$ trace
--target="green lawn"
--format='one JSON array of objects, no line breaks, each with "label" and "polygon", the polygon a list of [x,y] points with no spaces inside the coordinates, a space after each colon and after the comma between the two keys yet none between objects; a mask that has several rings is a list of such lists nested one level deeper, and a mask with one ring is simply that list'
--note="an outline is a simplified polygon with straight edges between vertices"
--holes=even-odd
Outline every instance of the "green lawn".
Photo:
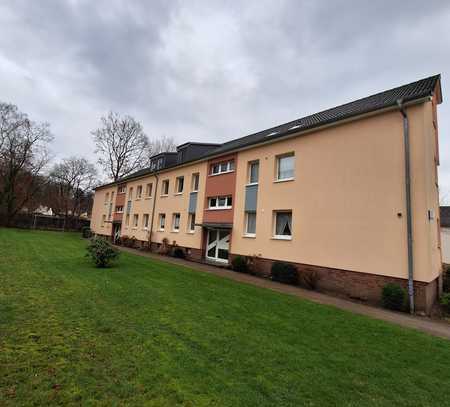
[{"label": "green lawn", "polygon": [[366,406],[376,405],[441,406],[450,404],[450,342],[417,332],[252,286],[245,285],[188,269],[123,253],[117,265],[110,269],[95,269],[84,256],[86,243],[77,234],[0,229],[0,405],[48,405],[55,404],[97,405],[274,406],[293,405],[324,406],[329,405]]}]

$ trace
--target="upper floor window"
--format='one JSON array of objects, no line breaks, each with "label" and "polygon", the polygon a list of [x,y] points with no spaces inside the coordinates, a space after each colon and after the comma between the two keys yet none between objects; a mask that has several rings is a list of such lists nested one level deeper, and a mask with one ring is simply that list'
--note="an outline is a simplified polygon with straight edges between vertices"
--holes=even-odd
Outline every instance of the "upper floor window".
[{"label": "upper floor window", "polygon": [[114,192],[111,192],[111,203],[114,199]]},{"label": "upper floor window", "polygon": [[220,197],[210,197],[208,200],[208,205],[209,209],[230,209],[232,206],[232,197],[230,196],[222,196]]},{"label": "upper floor window", "polygon": [[180,221],[181,217],[180,213],[175,213],[173,214],[172,225],[172,230],[176,232],[178,232],[180,228]]},{"label": "upper floor window", "polygon": [[169,180],[164,180],[162,183],[162,188],[161,195],[168,195],[169,191]]},{"label": "upper floor window", "polygon": [[123,186],[119,186],[118,190],[118,194],[122,194],[126,192],[126,186],[122,185]]},{"label": "upper floor window", "polygon": [[210,168],[210,174],[213,175],[230,172],[234,171],[235,166],[234,165],[234,160],[228,160],[230,161],[226,161],[212,164]]},{"label": "upper floor window", "polygon": [[124,207],[122,206],[116,206],[116,212],[119,213],[123,213],[123,211]]},{"label": "upper floor window", "polygon": [[129,190],[128,195],[128,199],[131,200],[132,200],[133,196],[133,187],[130,187]]},{"label": "upper floor window", "polygon": [[248,184],[257,184],[259,179],[259,161],[253,161],[248,163]]},{"label": "upper floor window", "polygon": [[194,173],[193,175],[192,173],[191,187],[191,191],[193,192],[197,192],[199,188],[199,173]]},{"label": "upper floor window", "polygon": [[182,176],[180,176],[176,178],[176,193],[181,194],[183,192],[184,186],[184,177]]},{"label": "upper floor window", "polygon": [[276,160],[276,180],[280,181],[283,180],[290,180],[294,178],[294,174],[295,158],[294,153],[290,153],[284,155],[278,156]]},{"label": "upper floor window", "polygon": [[138,214],[134,214],[133,217],[133,227],[137,228],[138,226],[139,216]]},{"label": "upper floor window", "polygon": [[128,227],[130,222],[130,216],[128,213],[126,216],[125,223],[126,227]]},{"label": "upper floor window", "polygon": [[165,221],[166,215],[164,213],[160,213],[162,214],[159,214],[159,229],[160,231],[164,231],[165,229]]},{"label": "upper floor window", "polygon": [[195,213],[191,213],[189,216],[188,223],[188,232],[193,233],[195,232]]},{"label": "upper floor window", "polygon": [[292,238],[292,211],[274,211],[274,238],[278,239],[282,239],[289,240]]},{"label": "upper floor window", "polygon": [[153,185],[152,183],[148,183],[146,186],[146,197],[151,197],[152,195],[152,189]]},{"label": "upper floor window", "polygon": [[109,193],[106,193],[105,196],[105,205],[109,200]]},{"label": "upper floor window", "polygon": [[137,186],[136,197],[136,199],[141,199],[142,195],[142,185],[138,185],[140,186]]}]

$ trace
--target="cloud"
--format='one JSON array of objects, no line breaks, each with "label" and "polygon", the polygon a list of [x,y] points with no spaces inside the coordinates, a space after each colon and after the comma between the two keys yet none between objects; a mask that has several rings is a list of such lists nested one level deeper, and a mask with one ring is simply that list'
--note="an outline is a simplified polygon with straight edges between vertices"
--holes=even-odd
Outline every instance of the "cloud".
[{"label": "cloud", "polygon": [[[58,157],[77,154],[93,159],[93,148],[90,131],[98,126],[100,117],[110,109],[132,115],[141,121],[150,136],[172,135],[180,143],[187,141],[224,141],[436,73],[443,73],[444,101],[450,72],[450,34],[450,4],[445,1],[411,2],[373,1],[280,1],[234,2],[132,1],[44,0],[37,2],[20,0],[0,3],[0,76],[2,80],[2,99],[16,103],[34,119],[50,121],[56,137],[54,150]],[[450,190],[450,107],[444,102],[439,108],[441,160],[440,176],[443,189]]]}]

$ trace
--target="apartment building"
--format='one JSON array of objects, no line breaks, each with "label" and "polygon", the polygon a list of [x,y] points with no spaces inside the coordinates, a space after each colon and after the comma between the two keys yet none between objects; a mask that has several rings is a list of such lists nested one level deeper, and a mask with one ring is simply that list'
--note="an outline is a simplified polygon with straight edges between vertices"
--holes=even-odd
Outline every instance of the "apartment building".
[{"label": "apartment building", "polygon": [[383,285],[392,281],[408,287],[416,309],[429,311],[439,294],[442,266],[440,245],[437,167],[439,163],[437,107],[442,101],[440,79],[438,75],[373,95],[222,144],[184,143],[173,153],[163,153],[153,157],[149,168],[96,189],[92,219],[94,233],[117,239],[124,236],[134,237],[144,246],[156,250],[164,239],[184,249],[189,259],[226,264],[236,255],[251,256],[261,274],[268,275],[273,261],[280,260],[296,264],[299,270],[315,270],[319,276],[318,288],[378,303]]}]

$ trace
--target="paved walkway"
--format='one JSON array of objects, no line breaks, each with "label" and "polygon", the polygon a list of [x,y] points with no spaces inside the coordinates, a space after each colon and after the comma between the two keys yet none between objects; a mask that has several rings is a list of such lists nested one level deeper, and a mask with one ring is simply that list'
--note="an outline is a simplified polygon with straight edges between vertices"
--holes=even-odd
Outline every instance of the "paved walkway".
[{"label": "paved walkway", "polygon": [[427,317],[412,316],[408,314],[398,313],[367,305],[358,303],[317,292],[308,290],[293,286],[278,283],[270,280],[232,271],[222,268],[206,264],[198,263],[181,259],[164,256],[149,252],[117,246],[120,250],[169,263],[182,265],[197,271],[207,272],[213,274],[232,280],[265,288],[278,292],[292,295],[312,301],[317,303],[329,305],[355,313],[397,324],[404,327],[416,329],[432,335],[442,337],[450,340],[450,324],[443,322],[433,320]]}]

